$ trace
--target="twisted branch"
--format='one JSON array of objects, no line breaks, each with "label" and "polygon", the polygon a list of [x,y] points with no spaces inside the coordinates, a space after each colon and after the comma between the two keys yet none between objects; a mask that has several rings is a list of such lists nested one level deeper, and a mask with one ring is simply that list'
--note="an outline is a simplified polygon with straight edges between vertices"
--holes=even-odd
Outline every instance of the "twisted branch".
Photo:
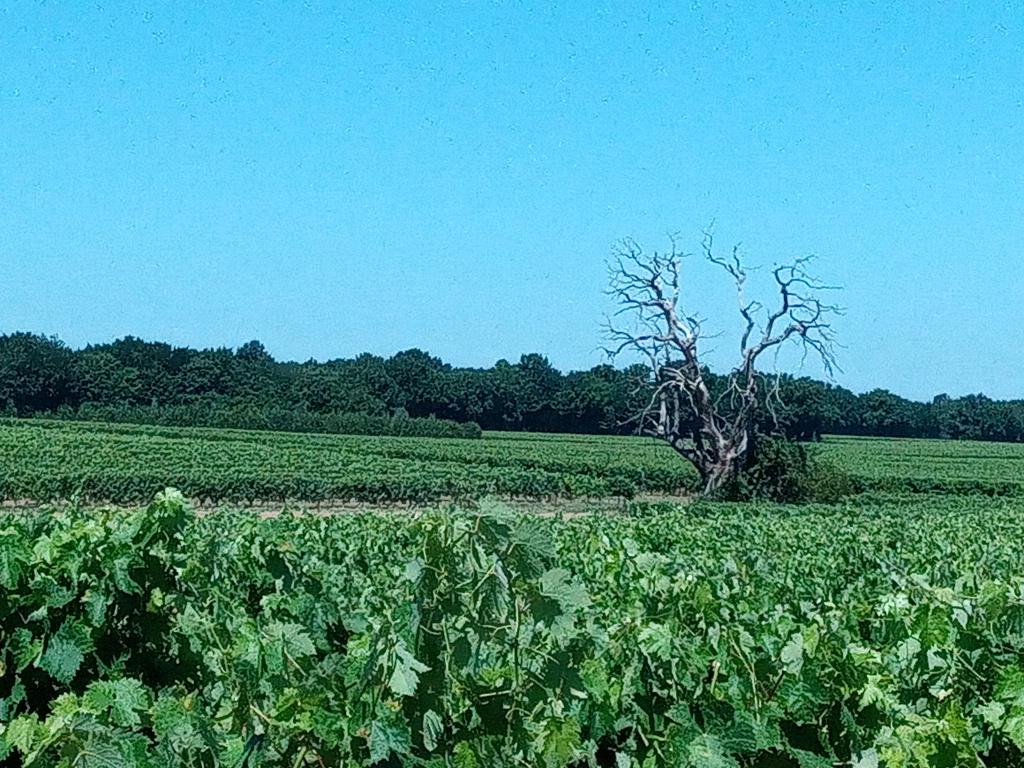
[{"label": "twisted branch", "polygon": [[[669,251],[646,253],[635,240],[627,239],[618,244],[609,263],[609,294],[619,306],[606,325],[607,353],[613,359],[626,352],[643,358],[650,372],[641,385],[646,404],[625,423],[636,424],[638,432],[666,440],[701,471],[702,477],[713,467],[743,459],[751,444],[751,434],[758,401],[758,358],[791,342],[802,346],[804,358],[813,353],[830,376],[837,368],[832,320],[842,309],[821,299],[821,293],[837,289],[816,279],[807,271],[815,257],[807,256],[771,270],[778,293],[778,306],[769,313],[760,301],[746,299],[745,290],[750,270],[743,262],[737,245],[726,258],[715,254],[713,235],[707,229],[701,243],[701,257],[723,269],[734,281],[742,324],[739,347],[740,361],[727,377],[725,391],[713,398],[700,361],[700,343],[707,338],[700,315],[685,306],[682,291],[683,261],[691,255],[680,251],[673,237]],[[772,416],[780,398],[778,376],[766,395],[766,406]],[[632,329],[616,324],[615,318],[625,315],[633,319]]]}]

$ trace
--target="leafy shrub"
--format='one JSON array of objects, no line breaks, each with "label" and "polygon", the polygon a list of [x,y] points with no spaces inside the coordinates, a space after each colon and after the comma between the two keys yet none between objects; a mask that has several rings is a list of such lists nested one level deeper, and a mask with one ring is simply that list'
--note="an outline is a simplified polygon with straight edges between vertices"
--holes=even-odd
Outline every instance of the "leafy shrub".
[{"label": "leafy shrub", "polygon": [[858,489],[852,478],[829,461],[817,455],[803,443],[780,437],[762,437],[757,442],[753,459],[733,483],[725,488],[721,498],[735,501],[764,500],[782,503],[799,503],[812,502],[831,503],[855,493]]},{"label": "leafy shrub", "polygon": [[866,490],[865,484],[858,478],[845,471],[829,459],[811,454],[811,470],[807,478],[806,489],[806,501],[822,503],[836,503],[847,497],[861,493]]}]

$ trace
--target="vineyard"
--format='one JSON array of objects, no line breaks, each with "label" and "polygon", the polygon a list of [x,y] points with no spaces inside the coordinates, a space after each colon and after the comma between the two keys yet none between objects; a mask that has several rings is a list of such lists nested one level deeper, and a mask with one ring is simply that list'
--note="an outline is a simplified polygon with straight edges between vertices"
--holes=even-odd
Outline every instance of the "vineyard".
[{"label": "vineyard", "polygon": [[870,767],[874,766],[1021,766],[1024,731],[1024,509],[1018,502],[934,495],[908,503],[862,500],[858,505],[796,508],[706,503],[660,510],[634,502],[627,516],[588,516],[565,521],[487,509],[483,515],[450,511],[262,519],[245,512],[194,516],[181,496],[169,492],[145,510],[64,509],[59,513],[12,511],[0,531],[0,747],[9,764],[47,766],[573,766]]},{"label": "vineyard", "polygon": [[989,495],[1016,495],[1024,493],[1024,444],[926,439],[900,439],[841,437],[828,437],[821,446],[822,453],[859,478],[865,487],[879,490],[950,493],[981,493]]},{"label": "vineyard", "polygon": [[[1024,766],[1024,445],[831,437],[812,449],[856,479],[858,494],[831,505],[725,504],[681,499],[693,481],[691,470],[664,445],[636,438],[486,433],[478,440],[319,435],[8,419],[0,425],[0,484],[8,506],[0,527],[0,763],[45,768],[249,768],[542,766],[546,768],[922,768],[936,766]],[[494,497],[531,500],[618,498],[614,512],[562,517],[525,514]],[[356,504],[347,514],[306,514],[320,502],[344,499]],[[285,512],[268,518],[244,508],[257,500]],[[358,508],[397,502],[420,505],[373,512]]]},{"label": "vineyard", "polygon": [[[168,485],[177,488],[190,498],[203,503],[303,502],[428,503],[449,500],[475,500],[489,496],[526,499],[632,497],[639,495],[676,495],[690,491],[697,476],[666,446],[650,439],[490,432],[479,440],[347,436],[90,423],[6,420],[0,423],[0,499],[47,501],[74,498],[95,502],[144,503]],[[862,490],[1016,495],[1024,491],[1024,445],[854,438],[830,438],[814,449],[851,475]]]},{"label": "vineyard", "polygon": [[75,498],[131,504],[145,501],[170,484],[191,498],[207,502],[299,501],[426,502],[448,499],[474,499],[489,495],[530,498],[631,496],[643,492],[673,494],[687,489],[696,477],[665,445],[625,438],[505,439],[491,436],[482,440],[344,436],[35,421],[9,421],[0,426],[0,464],[6,471],[0,481],[0,498],[47,500]]}]

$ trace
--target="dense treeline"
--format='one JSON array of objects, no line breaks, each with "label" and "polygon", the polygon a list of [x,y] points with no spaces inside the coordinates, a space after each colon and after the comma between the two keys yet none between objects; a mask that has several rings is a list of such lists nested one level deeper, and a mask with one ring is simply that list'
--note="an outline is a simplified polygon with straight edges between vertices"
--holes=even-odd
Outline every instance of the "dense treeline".
[{"label": "dense treeline", "polygon": [[[235,349],[194,350],[130,337],[73,351],[57,339],[24,333],[0,336],[0,413],[11,416],[71,416],[183,426],[207,426],[335,432],[434,434],[415,420],[425,418],[477,423],[482,429],[594,433],[631,431],[624,423],[640,404],[635,384],[644,367],[620,369],[607,365],[566,373],[556,370],[542,354],[526,354],[516,364],[503,360],[486,369],[454,367],[416,348],[385,358],[369,354],[324,362],[278,362],[255,340]],[[786,378],[781,382],[781,405],[775,409],[777,420],[789,434],[806,439],[824,433],[1024,441],[1024,401],[995,401],[980,394],[955,399],[941,394],[929,403],[912,401],[881,389],[858,395],[844,388],[807,378]],[[457,425],[437,426],[438,433],[456,437]],[[352,414],[374,417],[377,421],[355,419]],[[467,437],[475,428],[465,427]]]}]

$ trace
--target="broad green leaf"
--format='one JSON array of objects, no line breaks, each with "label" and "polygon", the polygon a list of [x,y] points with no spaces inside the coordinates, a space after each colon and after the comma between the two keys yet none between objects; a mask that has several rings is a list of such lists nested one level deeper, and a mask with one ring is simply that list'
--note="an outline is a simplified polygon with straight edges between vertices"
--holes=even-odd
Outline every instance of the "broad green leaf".
[{"label": "broad green leaf", "polygon": [[295,659],[299,659],[315,655],[316,650],[312,640],[301,625],[293,623],[272,622],[267,628],[267,633],[270,638],[280,641],[285,652]]},{"label": "broad green leaf", "polygon": [[727,754],[718,738],[710,734],[703,734],[689,743],[686,754],[687,765],[693,768],[739,768],[738,764],[733,757]]},{"label": "broad green leaf", "polygon": [[804,662],[804,639],[802,633],[796,631],[782,649],[780,658],[786,672],[790,674],[797,675],[801,672]]},{"label": "broad green leaf", "polygon": [[395,648],[395,664],[389,680],[389,687],[397,696],[404,697],[415,695],[419,680],[419,674],[429,670],[427,666],[417,660],[406,648],[403,642]]},{"label": "broad green leaf", "polygon": [[547,571],[541,575],[540,582],[541,594],[556,601],[564,612],[569,613],[588,607],[590,603],[590,597],[585,587],[579,582],[566,570],[562,568],[555,568]]},{"label": "broad green leaf", "polygon": [[645,654],[655,660],[668,661],[672,656],[672,633],[667,626],[657,623],[651,623],[644,627],[639,634],[638,643],[640,650]]},{"label": "broad green leaf", "polygon": [[393,719],[386,721],[377,719],[371,723],[369,742],[371,761],[375,763],[386,759],[393,753],[401,756],[409,753],[410,747],[410,736],[408,726]]},{"label": "broad green leaf", "polygon": [[563,768],[570,763],[576,751],[581,746],[579,722],[572,718],[562,720],[549,720],[544,729],[540,753],[545,766],[549,768]]},{"label": "broad green leaf", "polygon": [[26,559],[26,554],[23,550],[21,540],[13,530],[0,531],[0,586],[11,591],[16,587],[24,571]]},{"label": "broad green leaf", "polygon": [[422,735],[424,746],[428,752],[432,752],[437,748],[438,740],[442,734],[443,730],[443,724],[441,716],[432,710],[428,710],[423,716],[423,722]]},{"label": "broad green leaf", "polygon": [[23,755],[27,755],[32,749],[38,732],[40,728],[39,722],[35,715],[21,715],[7,725],[3,733],[4,740],[20,751]]},{"label": "broad green leaf", "polygon": [[1024,749],[1024,713],[1012,715],[1006,718],[1000,729],[1019,749]]},{"label": "broad green leaf", "polygon": [[1001,673],[996,684],[995,693],[996,698],[1010,706],[1024,708],[1024,669],[1015,665],[1007,668]]},{"label": "broad green leaf", "polygon": [[130,728],[137,727],[141,722],[140,713],[146,711],[149,705],[149,693],[140,681],[129,678],[112,681],[100,681],[92,683],[87,689],[84,698],[85,703],[95,711],[102,712],[109,709],[112,721],[117,725]]},{"label": "broad green leaf", "polygon": [[70,683],[77,673],[84,659],[84,655],[80,647],[69,639],[55,636],[47,644],[46,649],[39,661],[38,666],[60,683]]},{"label": "broad green leaf", "polygon": [[464,741],[457,743],[453,751],[453,764],[454,768],[481,768],[480,764],[472,747],[468,742]]},{"label": "broad green leaf", "polygon": [[43,649],[43,641],[38,638],[34,638],[31,632],[23,627],[17,627],[12,634],[9,647],[14,659],[16,671],[20,672],[37,660]]},{"label": "broad green leaf", "polygon": [[981,716],[984,721],[995,727],[1000,726],[1006,713],[1006,708],[1001,702],[993,701],[982,705],[976,708],[976,713]]},{"label": "broad green leaf", "polygon": [[116,739],[112,733],[91,737],[83,743],[73,742],[65,751],[69,759],[69,765],[75,768],[140,768],[139,763],[133,759],[130,750],[121,748],[126,744]]},{"label": "broad green leaf", "polygon": [[874,749],[868,749],[861,753],[854,756],[851,768],[879,768],[880,763],[878,752]]}]

